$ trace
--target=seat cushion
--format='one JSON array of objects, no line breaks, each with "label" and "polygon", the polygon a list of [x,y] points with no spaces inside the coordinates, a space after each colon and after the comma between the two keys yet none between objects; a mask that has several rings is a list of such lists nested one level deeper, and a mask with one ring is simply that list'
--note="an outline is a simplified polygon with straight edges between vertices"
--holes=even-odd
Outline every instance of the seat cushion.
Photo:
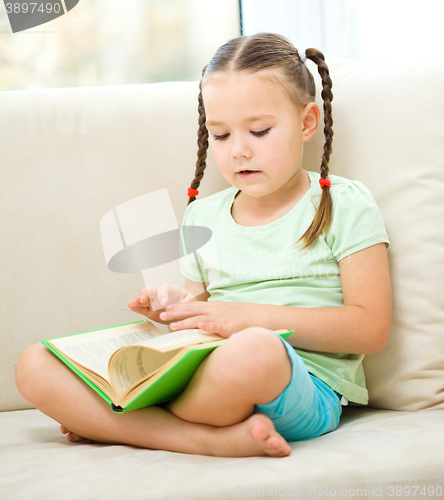
[{"label": "seat cushion", "polygon": [[[391,498],[390,488],[413,486],[425,489],[427,498],[442,498],[442,473],[443,411],[405,412],[379,410],[368,407],[345,407],[342,420],[337,430],[311,440],[291,443],[292,451],[291,456],[280,459],[261,457],[239,459],[201,456],[150,450],[124,445],[90,444],[71,443],[59,432],[59,424],[37,410],[26,410],[0,413],[0,468],[0,489],[2,497],[17,500],[93,499],[122,500],[120,498],[168,500],[175,498],[195,500],[226,499],[249,496],[284,496],[297,497],[295,491],[309,497],[310,489],[325,497],[344,496],[377,497],[376,490],[383,491],[379,498]],[[272,495],[260,494],[262,489]]]}]

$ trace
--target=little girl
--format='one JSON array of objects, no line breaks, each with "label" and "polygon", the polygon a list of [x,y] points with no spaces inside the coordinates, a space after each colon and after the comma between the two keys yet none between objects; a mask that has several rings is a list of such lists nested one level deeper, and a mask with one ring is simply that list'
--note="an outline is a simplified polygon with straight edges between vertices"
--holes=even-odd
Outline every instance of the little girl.
[{"label": "little girl", "polygon": [[[299,52],[286,38],[273,34],[260,34],[231,40],[221,47],[203,71],[199,94],[199,147],[196,176],[188,191],[189,202],[182,225],[210,227],[213,242],[195,250],[198,259],[181,259],[186,289],[171,285],[149,287],[127,304],[131,309],[174,330],[199,328],[230,339],[206,358],[184,392],[171,402],[121,414],[111,412],[108,404],[40,343],[25,348],[17,363],[16,380],[20,393],[39,410],[58,421],[70,441],[116,443],[187,453],[221,456],[285,456],[292,452],[288,442],[311,439],[336,429],[342,412],[341,403],[368,404],[362,361],[364,355],[380,351],[388,339],[391,322],[391,291],[386,247],[390,246],[382,217],[368,189],[360,182],[329,174],[328,163],[332,148],[331,82],[323,54],[314,48]],[[316,63],[323,85],[325,146],[319,173],[302,170],[303,144],[315,135],[321,115],[315,101],[315,82],[305,63],[307,58]],[[195,197],[205,169],[206,152],[210,144],[220,172],[232,187],[202,200]],[[280,329],[295,330],[284,342],[274,331]]]}]

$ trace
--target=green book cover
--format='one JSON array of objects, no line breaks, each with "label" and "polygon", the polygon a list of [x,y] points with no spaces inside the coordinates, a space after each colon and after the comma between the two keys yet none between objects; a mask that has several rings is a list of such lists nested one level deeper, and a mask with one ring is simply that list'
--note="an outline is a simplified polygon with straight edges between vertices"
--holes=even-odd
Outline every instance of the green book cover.
[{"label": "green book cover", "polygon": [[[93,389],[105,400],[111,405],[113,404],[112,400],[99,388],[88,378],[81,372],[67,359],[49,344],[47,340],[42,340],[42,343],[49,349],[62,361],[83,380]],[[134,324],[142,323],[148,320],[143,320],[120,325],[118,325],[101,329],[84,332],[77,333],[69,336],[83,335],[89,333],[100,331],[108,330],[112,328],[117,328],[123,326]],[[62,336],[50,340],[55,340],[58,338],[65,338]]]},{"label": "green book cover", "polygon": [[[183,391],[206,356],[226,340],[221,337],[220,341],[204,343],[181,348],[185,352],[171,365],[163,368],[146,382],[141,385],[147,385],[146,388],[136,395],[123,407],[119,406],[93,382],[47,341],[43,339],[42,343],[49,349],[106,401],[110,404],[113,411],[120,413],[162,403],[171,400]],[[294,330],[278,334],[284,339],[291,335]],[[109,328],[98,330],[91,331],[73,335],[83,335],[94,332],[109,330]],[[121,326],[134,325],[139,323],[143,323],[147,320],[121,325],[112,328],[117,328]]]}]

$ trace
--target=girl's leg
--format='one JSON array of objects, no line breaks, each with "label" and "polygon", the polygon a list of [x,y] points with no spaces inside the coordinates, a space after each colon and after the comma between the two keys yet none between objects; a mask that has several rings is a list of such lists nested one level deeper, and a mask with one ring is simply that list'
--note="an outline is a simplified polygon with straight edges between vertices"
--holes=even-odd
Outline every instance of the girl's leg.
[{"label": "girl's leg", "polygon": [[[290,448],[283,438],[275,432],[274,427],[270,420],[263,415],[254,415],[245,420],[238,418],[236,424],[219,427],[203,423],[195,423],[179,417],[161,407],[151,407],[120,414],[111,411],[108,404],[94,391],[70,370],[42,344],[35,344],[25,349],[18,360],[16,371],[17,386],[22,396],[41,411],[60,423],[67,429],[88,439],[105,443],[117,443],[187,453],[223,456],[257,456],[261,455],[284,456],[290,454]],[[187,406],[183,397],[177,400],[184,413]],[[190,398],[190,403],[195,404],[196,399]]]},{"label": "girl's leg", "polygon": [[218,426],[229,426],[244,420],[252,415],[255,405],[267,403],[274,400],[287,386],[291,382],[292,366],[284,344],[275,333],[261,327],[252,327],[238,333],[206,358],[183,393],[164,406],[175,415],[186,420]]}]

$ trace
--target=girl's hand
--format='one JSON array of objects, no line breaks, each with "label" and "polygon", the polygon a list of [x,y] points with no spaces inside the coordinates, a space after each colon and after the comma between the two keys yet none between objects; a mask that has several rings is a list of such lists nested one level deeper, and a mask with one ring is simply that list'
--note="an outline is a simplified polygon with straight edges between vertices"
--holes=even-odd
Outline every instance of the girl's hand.
[{"label": "girl's hand", "polygon": [[[237,303],[229,302],[214,302],[194,301],[167,306],[165,312],[160,315],[161,319],[169,322],[170,329],[175,331],[186,329],[193,329],[198,328],[209,333],[214,333],[226,338],[241,330],[254,325],[254,319],[257,318],[257,310],[258,304]],[[170,323],[178,319],[182,319],[182,321]]]},{"label": "girl's hand", "polygon": [[186,300],[190,300],[195,297],[185,289],[175,285],[167,284],[163,284],[158,287],[152,286],[143,289],[138,298],[133,299],[128,302],[128,307],[135,312],[144,315],[149,319],[165,325],[169,325],[170,321],[165,321],[159,317],[166,305],[176,304]]}]

